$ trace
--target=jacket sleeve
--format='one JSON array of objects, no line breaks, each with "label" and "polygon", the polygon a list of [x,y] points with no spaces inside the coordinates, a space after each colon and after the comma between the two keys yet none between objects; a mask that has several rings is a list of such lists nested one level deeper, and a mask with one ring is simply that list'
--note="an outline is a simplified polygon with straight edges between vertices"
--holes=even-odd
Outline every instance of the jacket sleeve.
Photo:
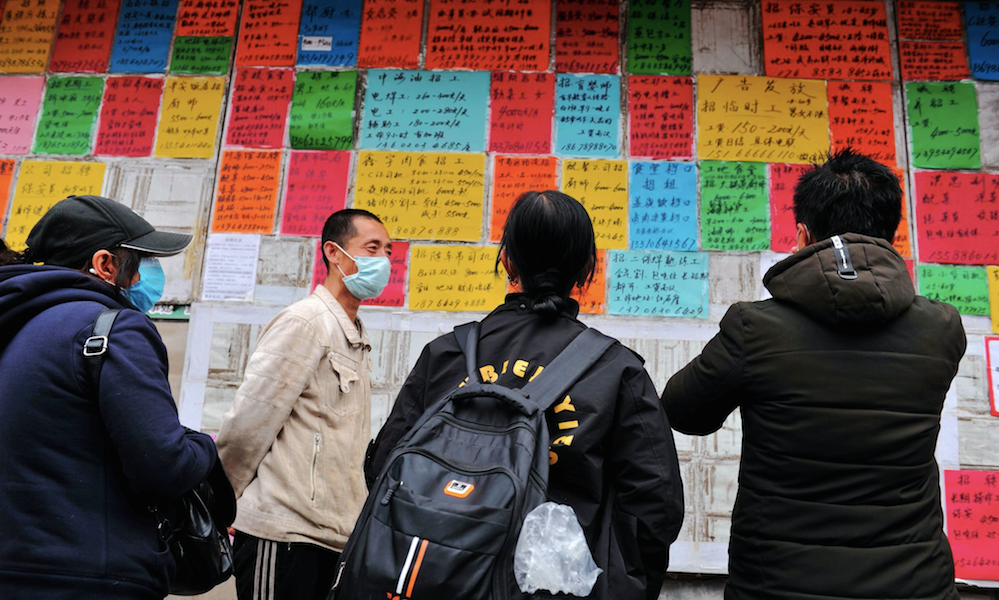
[{"label": "jacket sleeve", "polygon": [[232,408],[225,414],[217,439],[220,457],[228,473],[238,498],[255,477],[258,467],[282,429],[300,395],[314,376],[328,344],[328,340],[322,340],[307,320],[294,315],[279,314],[262,333],[248,363],[243,381],[236,394]]},{"label": "jacket sleeve", "polygon": [[636,539],[641,560],[641,568],[646,580],[647,595],[650,600],[658,597],[668,564],[668,549],[679,533],[683,521],[684,511],[683,491],[678,460],[671,429],[652,382],[644,368],[639,368],[621,383],[611,442],[608,448],[608,472],[615,474],[615,507],[621,514],[617,518],[636,522]]},{"label": "jacket sleeve", "polygon": [[746,381],[744,337],[742,309],[740,304],[735,304],[727,311],[720,324],[720,332],[708,342],[701,354],[673,376],[668,382],[662,396],[662,402],[673,428],[685,434],[704,435],[712,433],[720,428],[729,414],[737,407],[742,399],[742,389]]},{"label": "jacket sleeve", "polygon": [[[186,431],[180,424],[175,403],[169,387],[167,353],[159,334],[149,318],[135,310],[122,310],[109,335],[109,349],[102,364],[98,393],[99,409],[112,445],[120,460],[126,478],[136,493],[153,498],[174,498],[191,489],[205,478],[217,459],[215,446],[210,436],[194,431]],[[89,330],[82,335],[89,336]]]}]

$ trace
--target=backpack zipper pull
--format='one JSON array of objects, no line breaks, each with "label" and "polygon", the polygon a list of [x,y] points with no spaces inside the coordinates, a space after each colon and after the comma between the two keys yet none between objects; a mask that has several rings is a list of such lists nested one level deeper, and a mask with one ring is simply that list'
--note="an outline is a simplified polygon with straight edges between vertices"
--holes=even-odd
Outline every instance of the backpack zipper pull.
[{"label": "backpack zipper pull", "polygon": [[387,505],[391,499],[398,488],[402,485],[403,481],[398,481],[387,489],[380,502],[383,505]]}]

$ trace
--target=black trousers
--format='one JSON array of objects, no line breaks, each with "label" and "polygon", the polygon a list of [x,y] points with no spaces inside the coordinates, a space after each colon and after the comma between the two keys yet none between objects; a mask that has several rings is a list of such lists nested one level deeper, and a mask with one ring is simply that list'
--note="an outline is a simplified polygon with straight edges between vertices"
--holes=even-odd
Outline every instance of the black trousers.
[{"label": "black trousers", "polygon": [[261,539],[236,530],[233,547],[237,596],[238,600],[325,600],[331,587],[341,553],[311,544],[282,542]]}]

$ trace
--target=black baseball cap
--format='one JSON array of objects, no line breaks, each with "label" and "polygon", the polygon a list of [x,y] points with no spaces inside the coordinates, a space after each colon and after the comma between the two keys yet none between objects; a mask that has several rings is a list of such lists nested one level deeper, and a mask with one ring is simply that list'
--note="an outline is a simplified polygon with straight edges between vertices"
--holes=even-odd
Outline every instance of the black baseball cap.
[{"label": "black baseball cap", "polygon": [[29,234],[26,241],[31,261],[51,265],[78,268],[84,266],[95,252],[102,249],[124,248],[155,256],[169,256],[181,252],[193,240],[191,235],[157,231],[152,225],[125,205],[104,197],[89,196],[71,196],[58,202],[38,221]]}]

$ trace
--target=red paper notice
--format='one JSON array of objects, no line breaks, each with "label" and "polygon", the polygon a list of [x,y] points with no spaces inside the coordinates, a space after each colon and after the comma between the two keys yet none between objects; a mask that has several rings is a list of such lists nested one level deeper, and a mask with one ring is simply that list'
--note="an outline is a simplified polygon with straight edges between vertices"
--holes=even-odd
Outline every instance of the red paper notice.
[{"label": "red paper notice", "polygon": [[55,72],[102,73],[107,71],[108,64],[119,6],[119,0],[66,0],[57,33],[49,70]]},{"label": "red paper notice", "polygon": [[408,258],[409,242],[392,242],[392,255],[390,256],[391,272],[389,283],[380,295],[371,299],[363,300],[360,304],[368,306],[378,306],[401,307],[405,306],[406,279],[408,264]]},{"label": "red paper notice", "polygon": [[633,157],[667,159],[693,157],[693,83],[691,77],[645,76],[629,76],[628,81],[628,110],[630,122],[630,138],[629,155]]},{"label": "red paper notice", "polygon": [[141,77],[109,77],[105,86],[99,126],[94,154],[110,156],[145,157],[151,155],[164,82],[163,78]]},{"label": "red paper notice", "polygon": [[910,40],[961,40],[964,34],[960,3],[953,1],[923,1],[899,0],[896,9],[898,20],[899,38]]},{"label": "red paper notice", "polygon": [[251,233],[270,234],[273,229],[281,170],[282,151],[240,151],[224,150],[222,156],[214,207],[214,215],[211,229],[212,233]]},{"label": "red paper notice", "polygon": [[284,144],[284,135],[289,105],[291,101],[294,85],[294,71],[290,69],[248,68],[238,68],[236,72],[226,139],[226,145],[254,148],[281,148]]},{"label": "red paper notice", "polygon": [[302,0],[246,0],[243,9],[243,18],[240,30],[235,62],[235,66],[294,66],[295,62]]},{"label": "red paper notice", "polygon": [[426,55],[426,69],[462,69],[479,70],[548,71],[551,24],[551,4],[547,2],[498,2],[494,0],[431,0]]},{"label": "red paper notice", "polygon": [[770,164],[770,188],[769,192],[771,216],[771,250],[784,253],[791,252],[797,241],[796,221],[793,212],[793,196],[794,188],[801,175],[808,169],[808,165],[786,164]]},{"label": "red paper notice", "polygon": [[332,213],[345,207],[350,165],[350,151],[297,151],[293,150],[290,154],[280,232],[285,235],[320,236],[326,220]]},{"label": "red paper notice", "polygon": [[365,0],[359,39],[358,66],[362,68],[396,68],[417,69],[420,51],[424,5],[424,0]]},{"label": "red paper notice", "polygon": [[238,0],[181,0],[176,27],[176,36],[232,37],[235,33],[239,4]]},{"label": "red paper notice", "polygon": [[619,70],[619,0],[558,0],[556,11],[556,36],[555,69],[558,72],[617,74]]},{"label": "red paper notice", "polygon": [[999,580],[999,477],[999,473],[987,471],[945,470],[945,496],[947,535],[953,554],[956,578],[978,580]]},{"label": "red paper notice", "polygon": [[963,173],[932,171],[918,171],[914,173],[916,225],[920,262],[978,265],[999,265],[999,174]]},{"label": "red paper notice", "polygon": [[900,41],[899,46],[899,53],[902,77],[905,81],[957,81],[970,78],[966,49],[963,41],[951,42],[944,42]]},{"label": "red paper notice", "polygon": [[597,259],[596,268],[592,282],[587,286],[581,289],[578,287],[574,288],[571,297],[579,303],[581,313],[588,314],[604,314],[606,310],[606,250],[597,250]]},{"label": "red paper notice", "polygon": [[556,158],[551,156],[539,157],[524,157],[496,156],[493,167],[492,210],[490,225],[490,242],[500,242],[507,216],[516,199],[526,191],[557,190],[557,172],[558,162]]},{"label": "red paper notice", "polygon": [[835,151],[849,146],[881,163],[893,168],[897,166],[893,109],[893,101],[891,84],[886,82],[829,82],[827,86],[831,139],[831,146]]},{"label": "red paper notice", "polygon": [[499,153],[547,154],[551,151],[552,119],[554,104],[555,74],[551,73],[519,73],[493,72],[491,83],[491,122],[489,151]]}]

